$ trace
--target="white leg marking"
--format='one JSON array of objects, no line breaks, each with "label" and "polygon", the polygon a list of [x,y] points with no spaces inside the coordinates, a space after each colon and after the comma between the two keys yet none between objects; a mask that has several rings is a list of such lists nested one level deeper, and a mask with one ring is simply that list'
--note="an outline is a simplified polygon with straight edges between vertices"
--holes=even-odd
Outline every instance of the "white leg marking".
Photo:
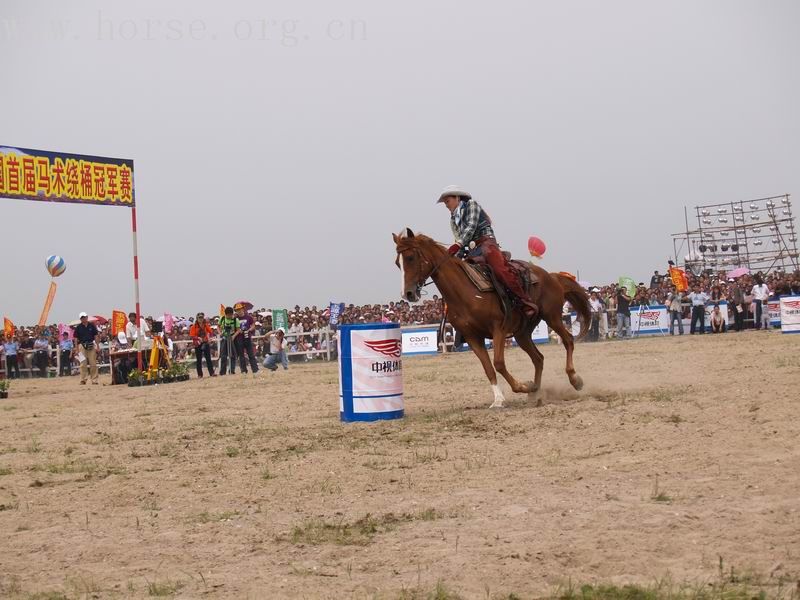
[{"label": "white leg marking", "polygon": [[490,407],[491,408],[502,408],[505,399],[503,394],[498,385],[495,384],[491,386],[494,394],[494,401]]},{"label": "white leg marking", "polygon": [[398,262],[399,262],[401,277],[401,298],[405,299],[405,279],[404,268],[403,264],[404,264],[403,258],[401,255]]}]

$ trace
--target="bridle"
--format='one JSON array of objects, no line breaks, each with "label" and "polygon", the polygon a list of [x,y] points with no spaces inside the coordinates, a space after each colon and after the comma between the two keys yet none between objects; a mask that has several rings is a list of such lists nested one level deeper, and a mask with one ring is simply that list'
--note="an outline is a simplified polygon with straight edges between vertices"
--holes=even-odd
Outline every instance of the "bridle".
[{"label": "bridle", "polygon": [[[440,261],[434,265],[418,248],[414,247],[412,250],[415,256],[420,263],[422,260],[429,265],[433,265],[433,267],[425,279],[416,281],[416,292],[418,296],[422,295],[423,288],[433,284],[433,276],[438,270],[447,260],[450,256],[446,253]],[[395,263],[400,269],[401,252],[398,251]]]}]

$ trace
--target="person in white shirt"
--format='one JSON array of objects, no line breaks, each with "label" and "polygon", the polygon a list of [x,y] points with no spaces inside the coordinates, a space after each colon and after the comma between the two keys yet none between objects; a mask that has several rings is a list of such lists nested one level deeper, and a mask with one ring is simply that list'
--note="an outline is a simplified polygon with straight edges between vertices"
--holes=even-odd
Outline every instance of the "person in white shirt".
[{"label": "person in white shirt", "polygon": [[588,339],[590,341],[599,341],[599,331],[600,317],[604,307],[598,296],[598,291],[595,287],[591,292],[589,302],[591,310],[591,317],[592,319]]},{"label": "person in white shirt", "polygon": [[[128,314],[129,321],[126,325],[125,336],[129,344],[132,344],[135,348],[144,350],[152,348],[152,342],[149,337],[149,329],[147,324],[143,317],[140,318],[140,327],[136,327],[136,312],[132,312]],[[141,330],[141,345],[139,342],[139,334]]]},{"label": "person in white shirt", "polygon": [[754,277],[755,284],[752,288],[751,292],[755,306],[755,328],[760,330],[763,322],[765,331],[769,329],[769,314],[765,309],[770,293],[768,286],[764,283],[761,276],[758,274]]}]

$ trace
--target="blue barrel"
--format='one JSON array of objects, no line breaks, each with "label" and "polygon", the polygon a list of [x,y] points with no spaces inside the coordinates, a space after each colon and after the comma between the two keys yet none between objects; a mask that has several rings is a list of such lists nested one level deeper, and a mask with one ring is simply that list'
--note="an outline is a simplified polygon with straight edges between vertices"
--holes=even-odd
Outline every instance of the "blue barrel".
[{"label": "blue barrel", "polygon": [[340,397],[340,417],[344,422],[371,421],[402,418],[404,414],[402,369],[402,338],[399,324],[389,323],[365,323],[367,324],[340,325],[338,338]]}]

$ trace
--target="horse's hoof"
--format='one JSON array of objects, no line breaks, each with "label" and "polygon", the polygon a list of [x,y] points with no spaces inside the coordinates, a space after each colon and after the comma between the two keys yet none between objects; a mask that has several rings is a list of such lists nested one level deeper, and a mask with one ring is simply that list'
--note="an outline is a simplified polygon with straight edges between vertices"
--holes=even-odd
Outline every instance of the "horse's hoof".
[{"label": "horse's hoof", "polygon": [[572,384],[575,390],[580,391],[583,387],[584,383],[581,377],[577,375],[575,375],[574,379],[572,382]]},{"label": "horse's hoof", "polygon": [[492,403],[489,408],[492,409],[500,409],[504,408],[504,406],[502,402],[498,402],[496,401]]},{"label": "horse's hoof", "polygon": [[542,398],[542,394],[537,391],[535,392],[530,392],[528,395],[528,400],[535,403],[533,404],[537,407],[541,407],[543,402]]}]

